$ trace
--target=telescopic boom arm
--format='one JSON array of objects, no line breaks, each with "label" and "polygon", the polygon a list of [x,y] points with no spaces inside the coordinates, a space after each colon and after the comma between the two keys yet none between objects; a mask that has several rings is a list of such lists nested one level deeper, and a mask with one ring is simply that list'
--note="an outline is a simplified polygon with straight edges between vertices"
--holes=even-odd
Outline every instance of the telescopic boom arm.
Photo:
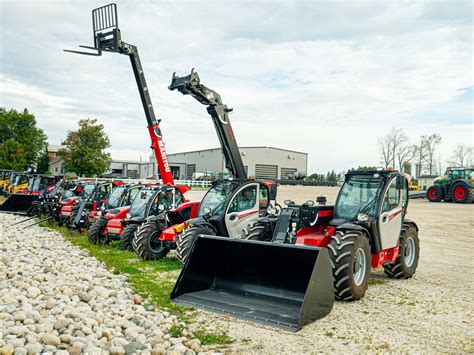
[{"label": "telescopic boom arm", "polygon": [[158,165],[159,172],[164,184],[169,184],[174,185],[171,169],[168,160],[159,124],[162,120],[157,120],[154,111],[137,48],[136,46],[126,43],[121,40],[121,34],[118,25],[117,9],[116,4],[110,4],[93,10],[92,13],[94,47],[86,46],[79,46],[96,52],[87,52],[68,50],[64,51],[79,54],[97,56],[101,56],[103,51],[108,52],[113,52],[129,56],[147,121],[149,134],[151,139],[151,148],[153,149]]},{"label": "telescopic boom arm", "polygon": [[234,178],[247,179],[247,175],[232,128],[229,118],[229,114],[232,110],[223,103],[219,94],[213,90],[208,88],[200,83],[200,78],[193,68],[190,75],[179,77],[173,74],[171,85],[169,87],[170,91],[176,89],[184,95],[190,95],[202,104],[207,105],[207,111],[211,116],[221,145],[227,168]]}]

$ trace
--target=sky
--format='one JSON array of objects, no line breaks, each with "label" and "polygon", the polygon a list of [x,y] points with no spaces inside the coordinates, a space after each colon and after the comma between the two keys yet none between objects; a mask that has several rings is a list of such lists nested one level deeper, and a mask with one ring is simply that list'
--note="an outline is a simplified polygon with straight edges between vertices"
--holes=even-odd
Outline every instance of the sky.
[{"label": "sky", "polygon": [[[225,104],[234,109],[231,119],[239,146],[271,146],[309,153],[308,172],[342,171],[356,166],[381,165],[376,141],[393,127],[403,129],[414,144],[423,134],[440,133],[443,140],[439,154],[445,165],[457,143],[474,144],[473,99],[473,1],[191,1],[117,1],[122,41],[137,45],[157,117],[162,119],[161,126],[168,153],[218,147],[219,141],[205,107],[192,98],[168,89],[173,71],[185,76],[195,67],[202,83],[220,94]],[[59,144],[82,118],[96,118],[104,125],[111,142],[110,151],[114,159],[147,160],[150,153],[146,122],[128,57],[108,52],[101,57],[80,56],[62,52],[64,48],[73,49],[78,45],[92,45],[91,9],[107,4],[99,1],[46,1],[0,0],[0,106],[21,110],[25,107],[36,116],[39,125],[47,133],[50,144]]]}]

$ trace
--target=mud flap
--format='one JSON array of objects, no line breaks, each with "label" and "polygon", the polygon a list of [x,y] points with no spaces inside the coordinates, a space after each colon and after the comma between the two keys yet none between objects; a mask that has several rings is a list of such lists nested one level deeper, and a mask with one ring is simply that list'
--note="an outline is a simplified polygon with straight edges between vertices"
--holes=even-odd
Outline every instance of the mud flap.
[{"label": "mud flap", "polygon": [[182,304],[252,320],[292,331],[296,331],[305,325],[324,317],[331,311],[334,301],[332,274],[327,248],[321,248],[208,236],[200,235],[195,241],[189,258],[181,272],[170,297],[173,303]]},{"label": "mud flap", "polygon": [[20,194],[11,194],[4,202],[0,207],[0,213],[7,213],[21,215],[33,215],[35,211],[34,210],[34,206],[33,202],[38,201],[38,195]]}]

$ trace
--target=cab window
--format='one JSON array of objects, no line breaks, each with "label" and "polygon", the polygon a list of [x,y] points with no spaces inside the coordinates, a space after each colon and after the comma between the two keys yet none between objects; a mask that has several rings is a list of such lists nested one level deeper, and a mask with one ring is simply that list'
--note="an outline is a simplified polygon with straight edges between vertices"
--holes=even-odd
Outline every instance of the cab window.
[{"label": "cab window", "polygon": [[255,207],[257,200],[257,185],[252,185],[245,188],[238,193],[234,198],[230,205],[228,213],[237,212],[241,212]]},{"label": "cab window", "polygon": [[111,190],[111,186],[109,185],[104,185],[99,188],[99,199],[101,200],[105,200],[107,199],[109,195]]},{"label": "cab window", "polygon": [[131,205],[135,197],[141,189],[137,187],[138,188],[135,188],[129,189],[125,198],[125,204],[126,206]]},{"label": "cab window", "polygon": [[385,196],[382,207],[382,212],[387,212],[395,208],[399,205],[400,201],[400,191],[401,190],[397,189],[396,182],[396,178],[395,180],[394,178],[390,184]]},{"label": "cab window", "polygon": [[266,210],[268,206],[269,202],[269,192],[267,187],[265,186],[260,186],[259,195],[259,209],[262,210]]}]

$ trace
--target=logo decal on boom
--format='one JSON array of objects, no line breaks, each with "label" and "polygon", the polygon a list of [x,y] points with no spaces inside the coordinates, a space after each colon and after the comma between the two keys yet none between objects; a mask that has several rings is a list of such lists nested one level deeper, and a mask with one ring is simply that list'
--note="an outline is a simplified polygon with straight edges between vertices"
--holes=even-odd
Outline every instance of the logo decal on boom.
[{"label": "logo decal on boom", "polygon": [[164,167],[166,172],[171,172],[165,149],[164,142],[160,140],[158,141],[158,145],[160,152],[161,157],[163,161]]}]

